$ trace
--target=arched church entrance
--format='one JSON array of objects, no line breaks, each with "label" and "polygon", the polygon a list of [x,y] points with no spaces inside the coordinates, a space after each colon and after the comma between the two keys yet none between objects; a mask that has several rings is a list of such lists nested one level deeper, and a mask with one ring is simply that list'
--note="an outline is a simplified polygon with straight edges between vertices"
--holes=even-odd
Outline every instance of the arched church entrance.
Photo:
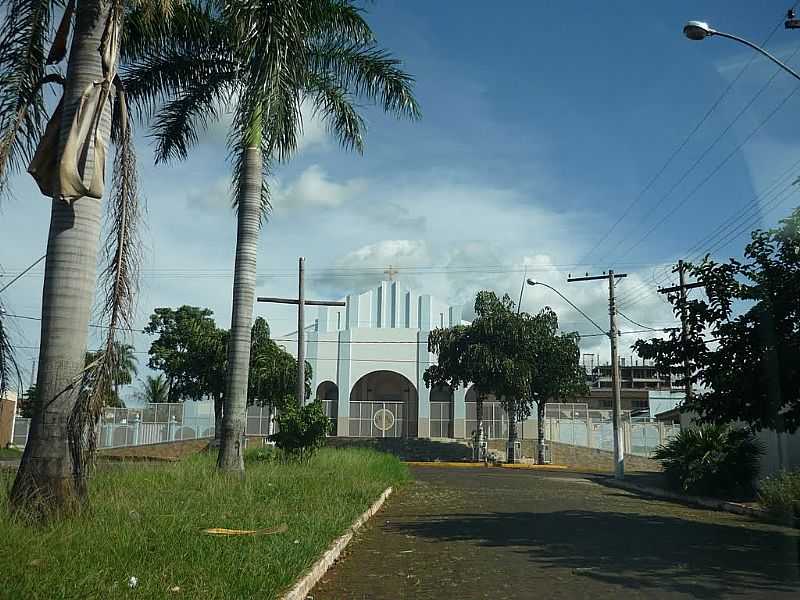
[{"label": "arched church entrance", "polygon": [[355,437],[417,437],[418,394],[415,385],[405,377],[396,372],[381,370],[366,374],[355,383],[350,393],[349,435]]},{"label": "arched church entrance", "polygon": [[322,402],[326,415],[332,422],[332,426],[330,435],[336,436],[338,416],[338,386],[333,381],[322,381],[317,388],[316,395],[317,400]]}]

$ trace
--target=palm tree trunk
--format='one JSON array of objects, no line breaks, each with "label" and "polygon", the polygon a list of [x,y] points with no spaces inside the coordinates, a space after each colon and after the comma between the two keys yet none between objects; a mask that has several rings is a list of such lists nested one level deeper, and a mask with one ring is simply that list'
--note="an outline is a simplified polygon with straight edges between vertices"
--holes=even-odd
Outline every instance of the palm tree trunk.
[{"label": "palm tree trunk", "polygon": [[[96,272],[101,220],[101,200],[82,196],[70,204],[58,198],[53,198],[43,287],[41,336],[37,385],[38,399],[27,444],[10,495],[11,507],[33,516],[45,517],[74,512],[85,498],[85,482],[82,470],[74,468],[69,445],[68,421],[77,401],[78,386],[72,386],[84,369],[88,327],[96,283]],[[64,111],[61,127],[59,152],[63,151],[68,129],[83,92],[93,82],[103,78],[99,48],[110,5],[105,0],[91,0],[78,2],[64,94]],[[101,130],[108,140],[110,128],[110,113],[101,120]]]},{"label": "palm tree trunk", "polygon": [[223,471],[244,473],[243,449],[246,415],[253,304],[255,299],[256,262],[261,210],[262,157],[259,146],[254,145],[247,148],[243,168],[238,207],[238,219],[231,326],[229,342],[221,445],[218,457],[218,468]]},{"label": "palm tree trunk", "polygon": [[537,455],[537,463],[541,465],[545,464],[544,449],[544,425],[545,403],[542,399],[537,402],[537,428],[538,432]]}]

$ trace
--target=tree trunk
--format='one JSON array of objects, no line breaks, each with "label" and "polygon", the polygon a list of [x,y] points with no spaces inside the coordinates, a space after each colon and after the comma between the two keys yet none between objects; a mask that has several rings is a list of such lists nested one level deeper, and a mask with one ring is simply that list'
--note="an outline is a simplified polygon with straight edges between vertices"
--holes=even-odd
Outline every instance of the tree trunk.
[{"label": "tree trunk", "polygon": [[486,457],[481,445],[485,439],[483,427],[483,394],[479,392],[477,395],[476,408],[476,434],[478,442],[478,446],[477,457],[479,461],[484,460]]},{"label": "tree trunk", "polygon": [[253,304],[255,297],[257,249],[260,225],[262,169],[262,158],[259,146],[251,146],[246,151],[238,207],[238,223],[233,292],[233,301],[224,402],[223,429],[218,464],[220,471],[244,473],[243,449],[246,415]]},{"label": "tree trunk", "polygon": [[519,457],[516,454],[516,443],[518,435],[517,433],[516,412],[517,414],[516,405],[516,401],[512,400],[509,404],[512,410],[509,411],[509,425],[507,451],[507,463],[512,464],[518,462]]},{"label": "tree trunk", "polygon": [[[82,197],[70,203],[54,197],[52,204],[42,300],[42,318],[36,407],[23,457],[10,494],[11,507],[33,517],[45,518],[75,512],[86,498],[85,474],[73,465],[68,436],[68,421],[77,401],[78,386],[72,386],[84,369],[89,319],[96,285],[97,254],[101,221],[101,201],[88,197]],[[78,2],[64,93],[64,110],[60,133],[60,153],[64,147],[67,133],[83,92],[93,82],[103,78],[99,48],[110,5],[100,0]],[[109,139],[110,118],[109,102],[100,123],[100,133]],[[85,170],[91,175],[92,167]],[[88,156],[87,163],[95,157]]]},{"label": "tree trunk", "polygon": [[544,424],[545,402],[540,400],[537,404],[537,427],[538,433],[537,440],[538,438],[537,447],[537,463],[541,465],[545,464],[544,449]]}]

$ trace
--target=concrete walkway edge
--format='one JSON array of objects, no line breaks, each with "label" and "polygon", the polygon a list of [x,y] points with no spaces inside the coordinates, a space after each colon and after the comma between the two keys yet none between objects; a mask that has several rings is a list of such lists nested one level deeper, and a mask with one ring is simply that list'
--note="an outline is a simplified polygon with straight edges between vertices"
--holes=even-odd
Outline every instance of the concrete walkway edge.
[{"label": "concrete walkway edge", "polygon": [[733,502],[704,497],[685,495],[660,488],[642,485],[622,480],[608,479],[606,483],[614,487],[647,494],[659,498],[678,501],[692,505],[767,520],[773,520],[772,516],[765,510]]},{"label": "concrete walkway edge", "polygon": [[364,523],[378,511],[392,492],[392,487],[388,487],[372,505],[360,516],[356,520],[345,533],[335,540],[322,556],[298,582],[285,594],[281,596],[281,600],[305,600],[308,594],[332,565],[352,539],[354,534],[362,527]]}]

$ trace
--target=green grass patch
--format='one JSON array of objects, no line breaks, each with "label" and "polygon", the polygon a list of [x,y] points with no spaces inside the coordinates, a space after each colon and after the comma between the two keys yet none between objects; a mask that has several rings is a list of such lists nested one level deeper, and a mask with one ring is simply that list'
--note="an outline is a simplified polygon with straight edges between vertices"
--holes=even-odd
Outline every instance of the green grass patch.
[{"label": "green grass patch", "polygon": [[20,459],[22,455],[22,451],[15,448],[0,448],[0,460],[13,460]]},{"label": "green grass patch", "polygon": [[[5,598],[201,598],[206,599],[273,598],[292,584],[386,487],[405,483],[409,478],[406,466],[390,455],[362,449],[322,449],[307,463],[284,463],[265,453],[248,453],[247,476],[242,482],[218,475],[214,470],[214,455],[197,455],[175,464],[110,466],[97,472],[91,483],[91,510],[81,516],[45,526],[32,527],[8,515],[6,494],[0,502],[0,588]],[[286,523],[287,532],[265,536],[219,537],[201,533],[204,528],[258,529],[275,527]],[[14,473],[1,473],[0,477],[8,489]],[[130,576],[139,580],[135,589],[128,586]]]}]

